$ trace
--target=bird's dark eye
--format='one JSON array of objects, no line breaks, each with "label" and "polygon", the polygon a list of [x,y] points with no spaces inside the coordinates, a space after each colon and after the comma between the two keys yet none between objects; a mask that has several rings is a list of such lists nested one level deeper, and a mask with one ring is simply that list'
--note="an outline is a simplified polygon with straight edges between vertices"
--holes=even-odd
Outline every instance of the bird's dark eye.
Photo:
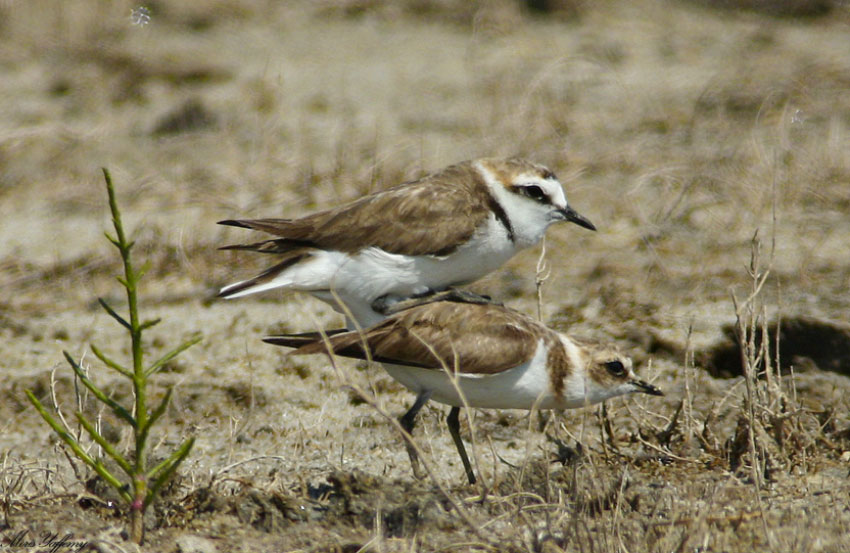
[{"label": "bird's dark eye", "polygon": [[524,195],[541,202],[547,200],[547,197],[545,193],[539,186],[535,185],[528,185],[530,186],[525,186],[520,189]]},{"label": "bird's dark eye", "polygon": [[618,360],[608,362],[604,363],[605,367],[612,376],[619,377],[625,375],[626,371],[624,366],[622,362]]}]

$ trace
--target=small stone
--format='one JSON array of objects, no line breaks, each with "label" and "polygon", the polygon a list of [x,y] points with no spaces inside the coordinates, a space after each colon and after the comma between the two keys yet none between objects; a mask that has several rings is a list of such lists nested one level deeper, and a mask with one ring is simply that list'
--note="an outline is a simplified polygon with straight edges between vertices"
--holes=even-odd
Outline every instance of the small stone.
[{"label": "small stone", "polygon": [[181,536],[176,539],[177,550],[181,553],[217,553],[217,548],[215,544],[212,540],[199,536],[187,534]]}]

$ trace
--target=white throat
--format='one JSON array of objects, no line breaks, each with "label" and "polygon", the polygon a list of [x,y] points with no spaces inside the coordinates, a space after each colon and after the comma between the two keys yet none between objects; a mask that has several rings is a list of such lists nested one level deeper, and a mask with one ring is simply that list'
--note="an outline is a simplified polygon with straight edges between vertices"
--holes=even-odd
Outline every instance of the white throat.
[{"label": "white throat", "polygon": [[476,161],[475,166],[483,177],[489,190],[497,202],[503,209],[510,224],[516,246],[519,249],[535,246],[542,238],[548,226],[554,222],[549,213],[550,207],[524,199],[509,191],[484,164]]}]

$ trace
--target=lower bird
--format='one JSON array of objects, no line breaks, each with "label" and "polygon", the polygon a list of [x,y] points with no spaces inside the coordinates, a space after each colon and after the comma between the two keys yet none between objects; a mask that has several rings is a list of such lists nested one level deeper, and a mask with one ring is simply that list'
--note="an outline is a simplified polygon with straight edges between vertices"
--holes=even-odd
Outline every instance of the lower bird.
[{"label": "lower bird", "polygon": [[[412,434],[417,413],[431,399],[451,406],[447,423],[470,483],[475,483],[475,477],[459,432],[459,415],[461,407],[528,409],[572,409],[600,402],[614,397],[638,392],[653,395],[664,395],[658,388],[636,377],[630,358],[620,353],[614,346],[583,341],[556,331],[524,314],[497,304],[456,301],[426,301],[392,315],[364,331],[334,331],[329,334],[313,333],[271,336],[263,339],[268,343],[296,348],[290,355],[323,353],[381,362],[390,375],[417,395],[414,404],[399,420],[407,434]],[[415,474],[420,476],[415,449],[408,447]]]}]

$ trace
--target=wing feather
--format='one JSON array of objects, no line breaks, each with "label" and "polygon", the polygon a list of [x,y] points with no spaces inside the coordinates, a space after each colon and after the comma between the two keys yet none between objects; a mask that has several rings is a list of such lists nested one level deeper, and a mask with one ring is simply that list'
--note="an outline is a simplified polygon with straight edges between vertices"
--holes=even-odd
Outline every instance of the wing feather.
[{"label": "wing feather", "polygon": [[492,304],[481,305],[449,302],[438,302],[412,308],[397,314],[361,333],[353,331],[331,336],[328,341],[318,341],[299,347],[292,355],[326,352],[328,342],[336,355],[366,359],[364,344],[368,347],[372,359],[383,362],[431,369],[456,368],[462,374],[496,374],[529,361],[535,353],[540,337],[549,340],[548,334],[553,332],[531,318],[501,306]]},{"label": "wing feather", "polygon": [[470,162],[463,162],[418,180],[400,185],[365,197],[345,205],[296,219],[227,220],[221,224],[263,231],[280,238],[268,242],[261,248],[245,248],[268,252],[281,253],[298,247],[311,247],[348,252],[353,252],[368,247],[378,247],[390,253],[409,255],[448,255],[461,243],[467,241],[490,214],[492,200],[482,177]]}]

